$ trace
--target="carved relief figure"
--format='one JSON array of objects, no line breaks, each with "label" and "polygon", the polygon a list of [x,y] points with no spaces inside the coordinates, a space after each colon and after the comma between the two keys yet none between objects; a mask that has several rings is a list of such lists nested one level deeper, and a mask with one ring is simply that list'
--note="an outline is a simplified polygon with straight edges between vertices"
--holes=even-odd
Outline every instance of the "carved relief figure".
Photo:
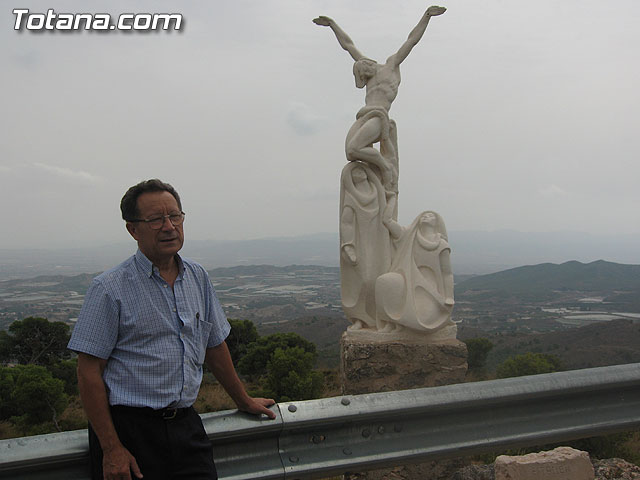
[{"label": "carved relief figure", "polygon": [[[355,61],[353,70],[357,89],[366,87],[365,106],[357,113],[355,122],[348,133],[345,146],[347,159],[351,161],[363,161],[379,169],[384,189],[390,193],[398,191],[398,171],[397,134],[394,122],[389,119],[388,113],[392,103],[396,97],[401,78],[399,66],[422,37],[432,16],[440,15],[446,11],[445,7],[430,6],[417,25],[410,33],[407,39],[397,52],[389,57],[383,65],[366,57],[357,49],[349,36],[330,17],[322,16],[312,20],[318,25],[331,27],[341,47],[348,52]],[[380,151],[372,146],[380,142]]]},{"label": "carved relief figure", "polygon": [[453,293],[453,276],[450,263],[450,252],[445,225],[440,215],[431,211],[422,212],[407,229],[392,219],[395,197],[391,197],[384,213],[383,222],[393,239],[392,263],[388,273],[383,274],[377,279],[375,288],[377,328],[383,332],[396,331],[405,327],[416,330],[434,332],[442,328],[455,325],[451,319],[451,312],[454,304]]},{"label": "carved relief figure", "polygon": [[350,329],[375,328],[376,324],[374,289],[376,278],[389,270],[391,262],[391,249],[389,233],[381,221],[386,204],[384,189],[378,177],[369,166],[360,162],[351,162],[343,168],[341,180],[340,223],[340,254],[342,307],[347,317],[352,323]]}]

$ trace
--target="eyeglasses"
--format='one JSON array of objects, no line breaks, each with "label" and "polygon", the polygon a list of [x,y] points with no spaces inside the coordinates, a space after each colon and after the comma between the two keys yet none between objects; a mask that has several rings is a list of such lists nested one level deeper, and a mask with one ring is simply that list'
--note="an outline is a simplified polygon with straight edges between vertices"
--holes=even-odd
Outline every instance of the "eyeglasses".
[{"label": "eyeglasses", "polygon": [[167,215],[162,215],[156,216],[146,219],[139,219],[129,220],[133,223],[138,222],[143,222],[147,224],[150,228],[156,230],[161,229],[164,224],[165,220],[167,217],[173,226],[179,226],[184,222],[185,212],[178,213],[174,213]]}]

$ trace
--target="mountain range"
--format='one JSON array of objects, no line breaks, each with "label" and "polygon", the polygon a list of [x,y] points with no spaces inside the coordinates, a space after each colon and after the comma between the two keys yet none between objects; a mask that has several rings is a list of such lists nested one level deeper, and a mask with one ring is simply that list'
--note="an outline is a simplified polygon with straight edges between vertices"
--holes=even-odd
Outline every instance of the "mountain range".
[{"label": "mountain range", "polygon": [[539,296],[560,291],[574,291],[603,293],[608,295],[640,292],[640,265],[627,265],[600,260],[584,264],[577,261],[571,261],[560,264],[546,263],[528,266],[523,266],[490,274],[472,277],[456,284],[456,294],[497,292],[522,298],[534,295]]},{"label": "mountain range", "polygon": [[[475,231],[449,231],[449,242],[452,248],[452,264],[455,275],[472,274],[487,274],[525,265],[533,265],[550,262],[559,263],[571,260],[586,262],[601,260],[625,264],[640,264],[640,235],[597,235],[575,232],[531,233],[504,230],[491,232]],[[187,240],[181,253],[203,264],[207,269],[230,266],[267,264],[281,266],[296,264],[305,265],[339,266],[339,241],[337,233],[321,233],[294,237],[278,237],[231,241],[205,240]],[[135,252],[136,245],[132,242],[127,243],[51,250],[45,249],[0,249],[0,279],[25,278],[48,274],[62,274],[69,275],[101,271],[116,265]]]}]

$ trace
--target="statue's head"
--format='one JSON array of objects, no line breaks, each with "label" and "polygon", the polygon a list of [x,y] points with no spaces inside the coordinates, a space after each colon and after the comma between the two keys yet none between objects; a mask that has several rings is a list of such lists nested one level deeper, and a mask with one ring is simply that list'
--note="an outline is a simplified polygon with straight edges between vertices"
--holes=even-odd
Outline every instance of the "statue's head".
[{"label": "statue's head", "polygon": [[356,88],[363,88],[367,83],[376,73],[377,62],[373,60],[367,58],[363,58],[354,62],[353,71],[355,78]]},{"label": "statue's head", "polygon": [[439,233],[444,239],[448,241],[447,233],[444,221],[440,215],[433,211],[425,211],[418,215],[412,224],[412,229],[415,228],[424,235],[435,232]]},{"label": "statue's head", "polygon": [[428,211],[424,213],[423,213],[420,218],[420,223],[426,225],[432,226],[435,227],[438,222],[438,220],[434,212]]},{"label": "statue's head", "polygon": [[358,166],[354,168],[353,168],[351,173],[352,177],[354,183],[360,183],[367,180],[368,177],[366,172],[362,167]]}]

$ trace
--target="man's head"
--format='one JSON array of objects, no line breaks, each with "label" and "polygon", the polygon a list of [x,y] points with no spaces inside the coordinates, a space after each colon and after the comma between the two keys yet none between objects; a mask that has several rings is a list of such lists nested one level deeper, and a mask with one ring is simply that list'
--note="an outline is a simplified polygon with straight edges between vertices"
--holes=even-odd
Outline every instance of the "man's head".
[{"label": "man's head", "polygon": [[130,187],[121,200],[121,210],[123,219],[127,222],[126,227],[128,231],[137,242],[141,252],[154,263],[160,264],[173,258],[183,245],[184,237],[182,221],[184,217],[179,196],[172,186],[157,179],[151,179]]},{"label": "man's head", "polygon": [[373,60],[366,58],[362,58],[355,62],[353,67],[353,71],[355,78],[356,88],[363,88],[367,83],[376,73],[377,62]]},{"label": "man's head", "polygon": [[129,222],[141,218],[137,203],[138,198],[141,194],[151,192],[161,192],[165,191],[170,193],[175,199],[180,210],[182,210],[181,201],[177,191],[169,184],[157,179],[149,179],[141,182],[129,188],[121,200],[120,207],[123,219]]}]

